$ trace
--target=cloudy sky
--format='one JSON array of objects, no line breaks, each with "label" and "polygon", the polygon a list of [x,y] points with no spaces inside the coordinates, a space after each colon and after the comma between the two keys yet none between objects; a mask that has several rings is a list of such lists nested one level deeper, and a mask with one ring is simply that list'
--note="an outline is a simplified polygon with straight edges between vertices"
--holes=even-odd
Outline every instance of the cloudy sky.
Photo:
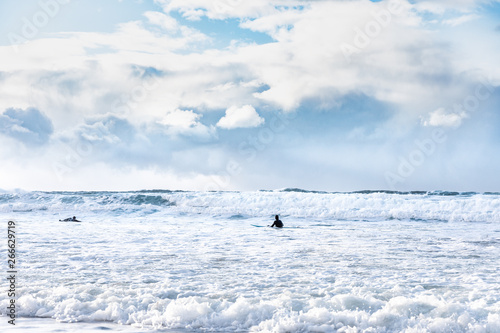
[{"label": "cloudy sky", "polygon": [[343,191],[370,189],[483,191],[500,191],[500,1],[475,0],[393,1],[343,0],[142,0],[4,0],[0,4],[0,189],[51,190],[130,190],[137,189],[252,190],[294,187],[314,190]]}]

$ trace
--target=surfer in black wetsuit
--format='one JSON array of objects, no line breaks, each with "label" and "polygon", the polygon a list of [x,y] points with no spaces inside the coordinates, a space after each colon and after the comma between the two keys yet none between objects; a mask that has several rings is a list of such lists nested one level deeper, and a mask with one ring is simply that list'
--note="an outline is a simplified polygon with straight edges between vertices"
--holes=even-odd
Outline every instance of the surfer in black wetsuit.
[{"label": "surfer in black wetsuit", "polygon": [[275,219],[274,223],[270,226],[273,227],[282,228],[283,226],[283,224],[281,220],[280,220],[278,215],[275,216]]},{"label": "surfer in black wetsuit", "polygon": [[63,221],[68,222],[68,221],[77,222],[82,222],[78,220],[77,221],[76,216],[71,217],[73,218],[67,218],[63,220],[59,220],[59,221]]}]

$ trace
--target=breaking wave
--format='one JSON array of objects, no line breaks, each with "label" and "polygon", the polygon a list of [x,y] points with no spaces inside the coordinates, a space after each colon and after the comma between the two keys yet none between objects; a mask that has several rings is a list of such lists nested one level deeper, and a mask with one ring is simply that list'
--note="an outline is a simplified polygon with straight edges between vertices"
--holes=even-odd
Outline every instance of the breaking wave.
[{"label": "breaking wave", "polygon": [[323,219],[376,220],[398,219],[482,222],[500,222],[500,193],[492,193],[429,191],[398,192],[388,191],[327,192],[311,191],[292,188],[273,191],[238,192],[205,192],[156,190],[125,192],[38,192],[4,193],[0,194],[0,212],[9,213],[24,213],[38,211],[46,211],[63,214],[69,213],[82,215],[88,212],[96,213],[113,211],[134,213],[139,215],[158,214],[176,214],[180,213],[251,217],[268,216],[279,214],[289,217]]}]

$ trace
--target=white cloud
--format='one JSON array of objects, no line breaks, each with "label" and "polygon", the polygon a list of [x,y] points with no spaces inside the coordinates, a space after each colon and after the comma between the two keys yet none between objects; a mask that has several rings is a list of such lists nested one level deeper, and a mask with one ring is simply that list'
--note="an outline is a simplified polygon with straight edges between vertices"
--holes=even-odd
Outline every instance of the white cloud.
[{"label": "white cloud", "polygon": [[474,14],[469,14],[467,15],[463,15],[455,18],[444,20],[443,23],[444,25],[448,25],[452,27],[456,27],[457,26],[473,20],[481,18],[479,17],[481,16]]},{"label": "white cloud", "polygon": [[217,126],[225,129],[244,128],[258,127],[264,124],[265,120],[259,116],[254,107],[250,105],[246,105],[239,107],[233,106],[227,109],[224,117],[221,118],[217,124]]},{"label": "white cloud", "polygon": [[451,112],[449,113],[443,108],[439,108],[434,111],[429,113],[428,119],[422,122],[424,126],[443,127],[455,127],[453,128],[459,127],[462,123],[463,119],[468,117],[465,112],[459,113],[455,113]]},{"label": "white cloud", "polygon": [[[245,21],[242,26],[258,31],[265,31],[273,36],[278,42],[264,45],[242,47],[238,49],[239,60],[247,64],[252,70],[260,81],[264,82],[271,88],[254,95],[265,103],[269,103],[286,110],[294,110],[306,99],[320,98],[334,100],[343,95],[351,93],[361,93],[388,102],[409,105],[417,101],[432,99],[434,88],[422,82],[422,78],[429,77],[446,75],[449,69],[447,57],[449,56],[442,44],[433,42],[434,35],[421,29],[420,20],[409,4],[402,2],[398,11],[389,12],[388,2],[351,1],[347,2],[323,1],[311,3],[300,12],[295,10],[277,12],[249,21]],[[357,51],[347,60],[340,47],[345,43],[352,45]],[[380,24],[383,13],[388,14]]]},{"label": "white cloud", "polygon": [[433,1],[420,1],[416,2],[415,6],[418,10],[425,11],[440,15],[444,14],[447,11],[470,12],[475,10],[478,6],[494,2],[500,2],[497,0],[435,0]]},{"label": "white cloud", "polygon": [[197,114],[191,110],[186,111],[178,109],[168,113],[165,117],[158,121],[159,124],[165,125],[171,127],[176,127],[184,129],[187,129],[197,125],[198,123],[198,119],[202,116],[199,114]]},{"label": "white cloud", "polygon": [[136,133],[135,128],[129,123],[127,119],[122,118],[109,114],[90,118],[86,120],[85,124],[81,125],[75,132],[83,139],[92,143],[97,143],[118,144],[122,142],[132,142]]},{"label": "white cloud", "polygon": [[9,136],[29,145],[42,145],[48,142],[53,132],[53,125],[50,119],[36,108],[20,109],[10,108],[1,113],[0,114],[0,126],[1,134]]},{"label": "white cloud", "polygon": [[208,139],[214,136],[215,132],[213,128],[208,127],[198,121],[202,116],[201,114],[198,114],[191,110],[183,110],[177,109],[167,113],[164,117],[160,119],[157,123],[166,127],[165,132],[169,135],[176,135],[180,134],[192,136],[200,138]]},{"label": "white cloud", "polygon": [[151,11],[144,13],[144,16],[148,19],[150,23],[161,27],[167,31],[170,31],[175,32],[179,30],[180,26],[177,21],[177,20],[170,16],[163,13]]},{"label": "white cloud", "polygon": [[307,5],[307,1],[287,0],[255,0],[251,1],[243,0],[218,0],[214,1],[198,0],[157,0],[155,1],[164,7],[165,12],[178,11],[182,13],[185,18],[192,20],[198,20],[203,16],[213,19],[240,18],[254,18],[264,16],[279,11],[278,7],[289,7]]},{"label": "white cloud", "polygon": [[[199,112],[245,104],[258,106],[267,105],[288,111],[296,110],[306,99],[323,99],[326,105],[330,105],[340,96],[352,93],[364,94],[380,100],[407,106],[417,102],[434,100],[437,81],[432,78],[450,75],[449,51],[443,43],[433,42],[441,37],[420,29],[418,18],[409,4],[403,5],[401,13],[391,16],[387,24],[379,24],[374,14],[389,10],[386,2],[340,1],[301,2],[297,1],[251,2],[231,0],[227,3],[233,7],[234,11],[223,11],[226,16],[243,18],[242,28],[271,34],[279,42],[260,45],[234,45],[227,49],[196,52],[199,42],[207,41],[208,37],[199,31],[183,26],[168,14],[153,12],[145,12],[146,22],[135,21],[121,24],[114,33],[73,33],[29,42],[21,46],[19,55],[10,53],[0,66],[0,70],[19,70],[17,77],[24,78],[25,87],[31,85],[30,94],[36,92],[38,104],[50,97],[53,101],[75,101],[67,108],[87,113],[105,107],[104,98],[127,95],[134,108],[128,116],[138,120],[158,117],[158,110],[195,109]],[[54,86],[53,94],[44,87],[33,89],[42,70],[60,73],[59,82],[66,76],[83,83],[78,95],[62,96]],[[159,75],[154,89],[146,89],[145,98],[132,97],[146,84],[139,78],[124,79],[131,64],[146,67],[152,67],[169,75]],[[360,32],[365,30],[377,23],[381,31],[369,40],[369,44],[352,55],[351,63],[347,62],[340,48],[343,43],[355,44]],[[161,1],[168,11],[200,8],[215,14],[218,10],[212,1]],[[18,94],[17,101],[9,101],[10,106],[30,100],[16,87],[16,92],[7,94],[11,98]],[[0,90],[14,90],[7,83],[4,87],[0,82]],[[300,4],[305,5],[302,9],[275,6],[292,6]],[[252,86],[247,82],[260,82],[260,87]],[[99,98],[103,98],[102,106],[95,106]],[[7,48],[0,48],[0,54]]]}]

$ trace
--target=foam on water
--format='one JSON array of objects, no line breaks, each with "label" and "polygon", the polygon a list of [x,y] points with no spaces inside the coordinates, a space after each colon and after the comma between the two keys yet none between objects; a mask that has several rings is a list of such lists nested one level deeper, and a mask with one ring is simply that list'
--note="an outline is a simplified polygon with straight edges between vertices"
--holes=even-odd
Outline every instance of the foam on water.
[{"label": "foam on water", "polygon": [[[499,199],[498,194],[380,193],[309,193],[304,191],[289,190],[264,192],[112,192],[0,193],[0,221],[17,220],[19,270],[18,293],[18,321],[22,328],[24,318],[49,318],[68,323],[98,323],[114,323],[145,330],[174,329],[193,331],[246,332],[500,332],[500,280],[498,256],[500,246]],[[282,218],[289,229],[253,228],[252,224],[265,225],[270,223],[277,207],[288,215]],[[83,223],[61,223],[58,218],[74,215],[82,219]],[[3,315],[9,300],[6,293],[0,293],[0,311]]]}]

